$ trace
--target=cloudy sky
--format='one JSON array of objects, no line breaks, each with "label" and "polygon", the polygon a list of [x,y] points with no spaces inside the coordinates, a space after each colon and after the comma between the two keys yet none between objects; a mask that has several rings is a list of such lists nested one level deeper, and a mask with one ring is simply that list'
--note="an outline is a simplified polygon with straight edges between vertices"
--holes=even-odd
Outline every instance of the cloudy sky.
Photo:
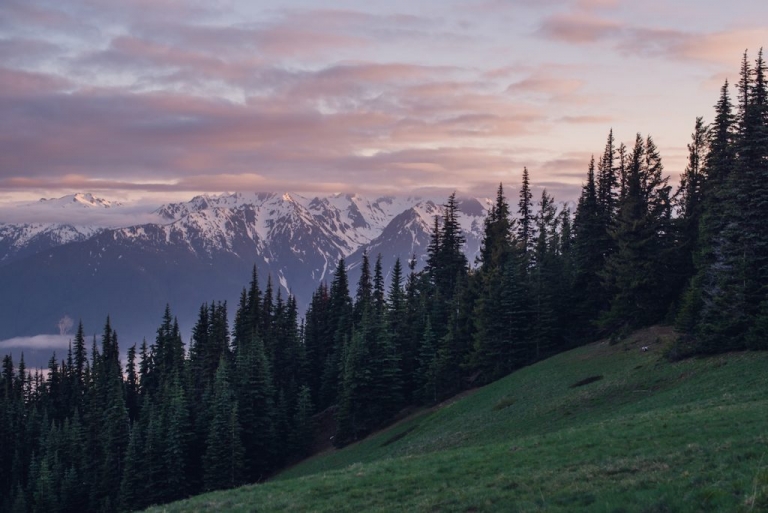
[{"label": "cloudy sky", "polygon": [[687,143],[697,114],[709,120],[723,79],[736,76],[742,52],[750,48],[752,57],[768,40],[768,2],[752,0],[713,1],[709,0],[438,0],[371,2],[302,0],[279,2],[248,0],[191,1],[171,0],[1,0],[0,21],[0,203],[88,191],[121,200],[186,199],[197,193],[239,190],[321,192],[356,191],[374,193],[449,190],[492,195],[499,180],[516,187],[523,167],[528,165],[534,184],[548,187],[561,200],[577,195],[591,152],[600,152],[611,127],[620,141],[632,142],[635,133],[653,134],[671,176],[683,170]]}]

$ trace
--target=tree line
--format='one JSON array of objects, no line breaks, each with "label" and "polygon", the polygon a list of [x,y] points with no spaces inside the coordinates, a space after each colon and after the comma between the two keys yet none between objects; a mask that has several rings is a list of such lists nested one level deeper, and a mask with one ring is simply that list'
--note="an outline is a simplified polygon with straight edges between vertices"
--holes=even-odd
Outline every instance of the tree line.
[{"label": "tree line", "polygon": [[591,159],[575,212],[557,204],[545,189],[534,202],[527,168],[513,208],[500,184],[486,220],[478,261],[469,263],[463,251],[459,201],[453,193],[434,222],[424,270],[416,272],[415,256],[397,263],[386,278],[379,257],[373,262],[364,254],[360,277],[351,295],[344,259],[339,261],[331,283],[318,286],[302,319],[294,298],[274,289],[269,278],[263,288],[256,270],[242,292],[231,327],[226,303],[202,304],[187,349],[169,306],[165,311],[153,342],[130,347],[121,363],[117,335],[107,319],[101,337],[87,348],[82,322],[64,359],[51,358],[46,372],[33,372],[6,355],[0,376],[0,510],[57,512],[132,510],[260,480],[313,452],[317,415],[335,419],[334,445],[344,446],[383,426],[407,406],[435,404],[468,388],[489,383],[519,368],[603,336],[619,338],[637,328],[660,322],[675,323],[683,335],[668,356],[675,357],[768,347],[768,103],[762,51],[753,65],[744,55],[735,106],[724,83],[711,126],[697,118],[689,147],[689,159],[678,188],[673,191],[652,137],[638,134],[630,148],[616,141],[611,131],[601,154]]}]

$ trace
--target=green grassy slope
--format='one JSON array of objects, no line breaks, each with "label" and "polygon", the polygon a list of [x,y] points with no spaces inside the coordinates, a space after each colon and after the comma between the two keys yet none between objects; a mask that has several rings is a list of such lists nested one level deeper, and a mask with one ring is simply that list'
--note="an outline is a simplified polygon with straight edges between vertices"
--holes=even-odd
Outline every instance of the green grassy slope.
[{"label": "green grassy slope", "polygon": [[[615,346],[600,342],[543,361],[436,409],[417,414],[387,430],[347,448],[314,457],[262,485],[208,494],[155,509],[159,511],[602,511],[768,511],[768,353],[743,353],[669,363],[662,358],[662,348],[670,331],[651,328]],[[595,375],[603,378],[581,386],[572,386]],[[640,352],[640,345],[651,344],[650,352]]]}]

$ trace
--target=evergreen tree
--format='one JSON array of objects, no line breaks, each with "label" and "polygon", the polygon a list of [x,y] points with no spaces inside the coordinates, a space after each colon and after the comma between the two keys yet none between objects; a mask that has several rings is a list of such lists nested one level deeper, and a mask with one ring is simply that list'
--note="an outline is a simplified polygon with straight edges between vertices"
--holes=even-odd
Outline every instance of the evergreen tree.
[{"label": "evergreen tree", "polygon": [[312,397],[312,403],[316,405],[319,401],[323,370],[329,354],[333,349],[333,330],[329,322],[330,295],[326,283],[321,283],[318,289],[314,292],[305,316],[304,331],[304,345],[307,369],[306,378]]},{"label": "evergreen tree", "polygon": [[144,485],[143,448],[144,443],[142,433],[142,428],[140,423],[135,423],[130,431],[129,442],[127,448],[123,473],[120,488],[120,503],[123,509],[128,510],[137,510],[147,505],[142,494]]},{"label": "evergreen tree", "polygon": [[478,375],[481,382],[490,382],[508,373],[520,363],[515,356],[515,347],[523,342],[510,331],[516,321],[514,307],[505,302],[505,295],[511,291],[507,286],[519,287],[521,283],[511,283],[509,273],[513,274],[515,282],[519,279],[522,267],[519,262],[523,256],[522,250],[513,238],[509,207],[500,184],[497,193],[497,198],[485,221],[485,228],[480,255],[481,265],[478,275],[480,291],[473,313],[475,331],[472,351],[470,357],[470,366]]},{"label": "evergreen tree", "polygon": [[409,272],[405,287],[405,311],[403,328],[399,337],[395,338],[396,343],[402,348],[398,350],[401,361],[401,372],[403,387],[404,398],[407,402],[415,397],[418,386],[418,377],[420,370],[419,350],[425,327],[426,315],[424,287],[419,286],[425,275],[417,275],[415,271],[416,259],[414,255],[409,262]]},{"label": "evergreen tree", "polygon": [[130,421],[132,424],[137,420],[139,411],[139,377],[136,371],[136,346],[134,345],[128,349],[127,358],[126,374],[125,389],[125,401]]},{"label": "evergreen tree", "polygon": [[616,247],[616,253],[609,256],[603,276],[613,294],[609,311],[601,317],[601,324],[611,330],[631,328],[657,322],[664,314],[670,298],[665,295],[663,259],[669,254],[665,247],[665,236],[669,229],[670,210],[669,189],[666,177],[661,176],[663,170],[658,152],[650,136],[645,141],[638,133],[628,169],[626,196],[620,205],[616,228],[612,232]]},{"label": "evergreen tree", "polygon": [[328,319],[330,329],[329,338],[332,342],[332,347],[329,351],[324,363],[320,393],[320,409],[323,409],[335,403],[341,380],[342,365],[344,348],[351,335],[353,316],[353,310],[352,301],[349,295],[346,267],[343,257],[338,263],[331,286],[329,302]]},{"label": "evergreen tree", "polygon": [[533,245],[534,235],[533,231],[534,227],[534,220],[532,210],[532,193],[530,189],[529,174],[526,166],[523,172],[521,189],[519,194],[517,232],[518,238],[526,256],[532,251]]},{"label": "evergreen tree", "polygon": [[242,444],[238,407],[231,385],[231,380],[227,358],[222,355],[214,380],[212,404],[212,418],[206,443],[206,450],[204,458],[204,481],[206,490],[232,488],[242,483],[244,462],[244,452]]},{"label": "evergreen tree", "polygon": [[190,445],[193,439],[192,426],[186,396],[178,374],[169,386],[166,399],[167,409],[165,413],[167,416],[166,427],[164,435],[164,451],[165,481],[162,488],[165,492],[163,499],[165,503],[187,497],[190,491],[189,485],[188,472]]},{"label": "evergreen tree", "polygon": [[513,241],[512,224],[510,217],[510,210],[503,189],[503,185],[499,184],[495,203],[490,210],[484,224],[484,233],[479,256],[482,271],[499,270],[503,268],[512,248]]},{"label": "evergreen tree", "polygon": [[616,175],[615,158],[616,152],[613,132],[612,129],[609,133],[604,152],[598,164],[597,190],[600,212],[605,226],[609,226],[615,215],[616,202],[619,183]]},{"label": "evergreen tree", "polygon": [[[601,276],[604,264],[603,248],[600,244],[605,228],[600,212],[595,177],[595,162],[593,156],[589,165],[587,179],[578,202],[573,226],[574,236],[573,260],[574,266],[574,327],[580,338],[588,340],[594,336],[594,327],[591,323],[606,306],[607,296]],[[625,195],[622,196],[621,203],[625,202]]]},{"label": "evergreen tree", "polygon": [[259,337],[253,337],[247,345],[241,345],[237,354],[235,374],[236,392],[245,466],[243,470],[245,478],[250,482],[265,478],[278,456],[276,449],[276,414],[274,402],[275,394],[270,366],[264,345]]},{"label": "evergreen tree", "polygon": [[678,215],[674,224],[677,245],[676,254],[670,267],[676,271],[675,289],[679,289],[690,281],[695,271],[695,256],[699,250],[699,234],[704,202],[704,184],[706,178],[704,164],[707,158],[708,146],[708,128],[701,117],[697,117],[691,142],[687,146],[689,154],[687,167],[681,176],[680,183],[674,198]]},{"label": "evergreen tree", "polygon": [[463,252],[463,247],[465,240],[458,219],[460,211],[455,191],[449,197],[444,207],[442,229],[440,237],[440,250],[438,259],[439,263],[436,285],[442,297],[450,297],[456,289],[457,282],[465,275],[468,265],[466,257]]},{"label": "evergreen tree", "polygon": [[364,310],[372,305],[373,293],[373,288],[371,280],[370,267],[368,255],[365,250],[362,257],[361,274],[357,286],[356,294],[355,298],[353,320],[355,325],[359,325],[362,320]]},{"label": "evergreen tree", "polygon": [[302,386],[299,391],[297,403],[293,417],[293,430],[291,434],[291,446],[294,454],[299,458],[303,458],[310,455],[311,450],[314,443],[314,427],[312,417],[313,408],[310,389],[306,386]]},{"label": "evergreen tree", "polygon": [[560,347],[556,299],[559,276],[558,271],[557,239],[558,221],[557,213],[553,198],[543,189],[538,211],[535,219],[537,228],[537,237],[533,255],[534,259],[534,265],[531,271],[531,283],[533,294],[534,334],[532,342],[532,359],[537,360],[552,353],[554,349]]},{"label": "evergreen tree", "polygon": [[77,378],[78,385],[77,389],[79,393],[78,395],[82,394],[84,385],[84,373],[87,360],[87,352],[85,347],[84,332],[82,321],[79,321],[74,341],[74,373]]}]

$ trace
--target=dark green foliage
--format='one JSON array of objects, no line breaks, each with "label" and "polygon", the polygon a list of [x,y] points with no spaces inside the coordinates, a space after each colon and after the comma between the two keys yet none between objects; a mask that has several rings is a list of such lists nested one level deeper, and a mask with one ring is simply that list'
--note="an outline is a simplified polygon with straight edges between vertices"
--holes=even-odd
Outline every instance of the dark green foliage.
[{"label": "dark green foliage", "polygon": [[339,396],[339,409],[337,415],[338,429],[334,444],[341,445],[357,439],[379,426],[393,414],[401,405],[400,363],[395,344],[387,326],[387,316],[380,256],[376,261],[373,283],[370,278],[368,258],[364,254],[362,271],[357,291],[355,309],[362,316],[355,323],[350,341],[344,347],[344,358],[342,364],[342,381]]},{"label": "dark green foliage", "polygon": [[533,228],[534,221],[532,209],[533,205],[532,200],[532,193],[530,189],[529,173],[526,166],[523,172],[522,179],[522,183],[519,195],[518,212],[519,218],[517,235],[525,255],[529,254],[533,247],[533,241],[534,237]]},{"label": "dark green foliage", "polygon": [[[495,203],[491,209],[485,223],[485,230],[481,251],[481,266],[477,274],[479,293],[473,310],[474,328],[473,345],[469,357],[469,365],[480,383],[490,382],[525,364],[527,360],[529,338],[522,326],[527,326],[530,320],[527,310],[528,297],[525,290],[526,272],[524,245],[513,233],[509,207],[500,184]],[[524,174],[524,187],[527,176],[527,170]]]},{"label": "dark green foliage", "polygon": [[144,458],[143,450],[144,442],[143,432],[140,425],[136,424],[131,430],[125,457],[124,469],[120,489],[120,503],[123,508],[127,510],[139,509],[143,506],[147,505],[143,496],[143,488],[144,484],[143,471],[145,470],[142,465]]},{"label": "dark green foliage", "polygon": [[689,153],[687,166],[681,177],[679,186],[674,198],[677,210],[678,216],[674,223],[673,228],[678,239],[678,244],[672,265],[677,274],[676,279],[677,288],[686,283],[691,279],[694,273],[694,256],[699,250],[699,231],[704,203],[704,186],[706,178],[704,163],[707,155],[709,143],[709,131],[702,118],[698,116],[688,149]]},{"label": "dark green foliage", "polygon": [[242,427],[242,434],[245,462],[245,475],[250,482],[265,477],[276,457],[276,444],[274,394],[273,381],[269,363],[263,343],[259,337],[253,337],[248,343],[239,345],[236,360],[235,373],[236,391],[239,407],[239,420]]},{"label": "dark green foliage", "polygon": [[296,457],[302,458],[310,455],[314,438],[314,427],[312,417],[313,408],[310,389],[306,386],[302,386],[299,391],[295,410],[292,421],[293,429],[291,436],[290,445],[293,453]]},{"label": "dark green foliage", "polygon": [[331,286],[328,309],[328,330],[325,340],[325,355],[320,385],[318,406],[321,411],[335,403],[340,385],[344,348],[351,336],[353,315],[353,305],[350,296],[345,261],[340,259],[337,266]]},{"label": "dark green foliage", "polygon": [[693,337],[697,352],[711,353],[762,346],[759,340],[764,330],[766,291],[768,276],[768,231],[765,221],[768,208],[768,105],[764,63],[761,51],[753,68],[745,53],[737,86],[739,103],[736,116],[732,112],[727,81],[722,89],[709,139],[710,150],[705,162],[705,174],[698,246],[694,261],[696,272],[686,293],[678,324]]},{"label": "dark green foliage", "polygon": [[616,225],[611,234],[617,250],[608,257],[602,276],[612,296],[609,309],[601,318],[601,325],[610,331],[647,325],[662,320],[671,299],[665,292],[666,288],[664,260],[669,256],[669,238],[671,208],[667,178],[663,177],[660,157],[653,141],[649,136],[645,142],[638,133],[628,167],[626,195],[620,204]]},{"label": "dark green foliage", "polygon": [[204,483],[205,489],[210,490],[235,487],[243,482],[244,456],[237,402],[231,386],[231,379],[226,358],[222,357],[217,370],[213,386],[213,394],[210,405],[212,416],[206,443],[207,448],[204,457]]},{"label": "dark green foliage", "polygon": [[[573,227],[574,234],[573,253],[574,292],[575,298],[573,309],[574,327],[581,337],[589,339],[594,335],[594,328],[591,323],[607,305],[607,293],[600,275],[605,263],[605,256],[600,241],[604,240],[607,227],[604,223],[605,219],[601,214],[598,199],[596,183],[594,158],[592,158],[588,170],[587,180],[582,188],[582,192],[577,205]],[[623,193],[621,201],[627,196]]]}]

